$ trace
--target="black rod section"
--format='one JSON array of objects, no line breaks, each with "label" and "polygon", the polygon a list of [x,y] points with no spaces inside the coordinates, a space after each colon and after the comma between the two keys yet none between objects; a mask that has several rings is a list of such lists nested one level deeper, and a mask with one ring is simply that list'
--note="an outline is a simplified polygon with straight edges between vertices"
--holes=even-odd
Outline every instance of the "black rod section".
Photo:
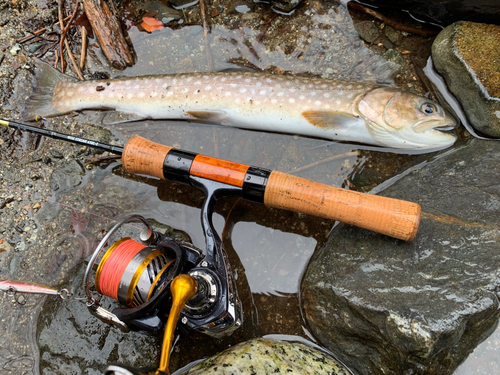
[{"label": "black rod section", "polygon": [[38,134],[52,138],[62,140],[79,144],[93,147],[101,149],[117,155],[122,155],[123,151],[123,147],[106,144],[95,141],[77,137],[70,135],[53,131],[48,130],[24,124],[19,122],[11,121],[0,119],[0,126],[9,127]]}]

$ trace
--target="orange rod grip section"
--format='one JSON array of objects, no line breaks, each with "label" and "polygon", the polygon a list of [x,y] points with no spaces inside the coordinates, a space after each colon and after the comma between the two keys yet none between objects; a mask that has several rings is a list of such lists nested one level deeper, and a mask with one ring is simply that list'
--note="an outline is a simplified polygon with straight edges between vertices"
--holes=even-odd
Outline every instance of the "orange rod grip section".
[{"label": "orange rod grip section", "polygon": [[243,187],[244,178],[248,169],[251,166],[216,158],[200,154],[198,154],[193,161],[190,170],[190,175],[201,177],[235,186]]},{"label": "orange rod grip section", "polygon": [[409,241],[415,237],[420,222],[421,208],[418,204],[411,202],[363,193],[356,192],[323,184],[277,171],[273,171],[268,178],[264,198],[264,203],[269,206],[291,210],[335,220],[360,227],[403,240]]},{"label": "orange rod grip section", "polygon": [[126,171],[133,173],[145,174],[163,179],[165,179],[163,172],[163,166],[166,155],[173,148],[171,147],[155,143],[139,136],[134,136],[125,145],[122,155],[122,162]]}]

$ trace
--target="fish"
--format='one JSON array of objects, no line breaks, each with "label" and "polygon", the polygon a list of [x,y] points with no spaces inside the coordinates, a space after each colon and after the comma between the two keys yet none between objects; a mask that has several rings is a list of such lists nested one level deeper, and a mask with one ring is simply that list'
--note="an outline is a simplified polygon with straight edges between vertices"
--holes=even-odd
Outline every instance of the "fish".
[{"label": "fish", "polygon": [[33,92],[27,101],[21,115],[24,120],[33,120],[42,117],[52,117],[86,109],[107,110],[111,109],[134,116],[138,119],[170,119],[195,120],[253,130],[300,135],[331,140],[352,142],[398,149],[408,149],[428,152],[449,147],[455,142],[457,136],[446,131],[456,127],[455,119],[436,103],[426,98],[392,87],[311,77],[280,75],[258,72],[234,72],[190,73],[170,75],[155,75],[99,80],[81,81],[61,73],[46,63],[39,61],[36,67]]}]

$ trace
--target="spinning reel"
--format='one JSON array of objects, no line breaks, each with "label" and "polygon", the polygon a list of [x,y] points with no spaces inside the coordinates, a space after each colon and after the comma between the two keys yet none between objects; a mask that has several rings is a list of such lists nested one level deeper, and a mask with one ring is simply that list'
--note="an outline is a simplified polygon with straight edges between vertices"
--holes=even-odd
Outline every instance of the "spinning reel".
[{"label": "spinning reel", "polygon": [[[159,371],[168,373],[169,355],[178,319],[185,327],[196,330],[217,338],[230,334],[242,324],[242,309],[234,281],[221,240],[212,223],[212,215],[213,207],[218,196],[231,194],[232,189],[221,183],[200,179],[200,184],[206,192],[206,198],[201,211],[202,224],[206,239],[206,252],[204,253],[188,242],[170,237],[155,230],[142,216],[136,215],[130,216],[117,223],[100,242],[93,254],[86,269],[83,283],[87,298],[87,306],[91,313],[106,323],[112,324],[125,332],[132,330],[150,334],[158,334],[165,328],[164,339]],[[123,306],[112,311],[104,309],[90,291],[92,275],[95,268],[94,286],[97,293],[115,299]],[[138,221],[143,227],[137,239],[129,237],[121,238],[110,244],[111,240],[123,226]],[[138,374],[137,370],[114,365],[108,368],[107,374]]]}]

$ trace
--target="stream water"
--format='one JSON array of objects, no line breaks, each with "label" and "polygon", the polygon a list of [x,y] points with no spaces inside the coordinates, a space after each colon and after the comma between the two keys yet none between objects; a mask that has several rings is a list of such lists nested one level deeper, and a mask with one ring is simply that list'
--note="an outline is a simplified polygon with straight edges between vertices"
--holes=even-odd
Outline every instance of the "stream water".
[{"label": "stream water", "polygon": [[[179,368],[244,340],[267,335],[314,340],[309,334],[301,315],[299,289],[301,276],[313,251],[325,241],[335,222],[271,208],[231,198],[219,200],[215,209],[214,224],[222,238],[237,280],[239,295],[243,302],[244,324],[233,336],[223,339],[214,339],[196,332],[181,335],[172,354],[171,369]],[[330,185],[366,191],[434,155],[409,155],[377,151],[369,147],[287,135],[242,130],[187,122],[151,121],[111,124],[116,118],[110,113],[86,111],[67,121],[109,128],[114,144],[124,144],[132,135],[140,135],[156,142],[199,153],[286,172]],[[269,40],[257,43],[261,30],[248,23],[233,24],[238,15],[227,17],[208,34],[213,71],[236,67],[230,61],[247,61],[257,68],[369,82],[387,82],[397,74],[397,66],[384,60],[362,45],[346,8],[328,3],[311,2],[269,29]],[[118,161],[98,163],[93,169],[75,166],[80,183],[63,185],[75,172],[67,172],[57,179],[52,198],[58,207],[36,219],[41,227],[52,221],[67,226],[58,228],[63,239],[58,243],[67,256],[78,247],[82,259],[90,256],[91,248],[115,219],[132,213],[142,215],[203,249],[205,245],[200,219],[201,191],[175,183],[130,175],[124,171]],[[39,315],[37,343],[40,348],[41,373],[100,374],[108,362],[119,362],[135,366],[156,366],[159,357],[160,339],[134,333],[124,334],[101,323],[91,316],[80,301],[48,299]],[[103,68],[112,77],[199,71],[208,71],[203,28],[196,25],[145,33],[133,28],[128,31],[138,59],[136,65],[121,72]],[[79,295],[85,263],[76,260],[66,285]],[[79,233],[69,228],[72,209],[66,207],[75,207],[90,220]],[[399,72],[399,83],[418,93],[423,87],[414,76]],[[98,48],[92,45],[88,64],[102,71],[103,59]],[[57,280],[57,265],[47,279]],[[416,49],[429,42],[415,39]],[[65,261],[60,253],[55,263]],[[105,306],[113,305],[112,301],[105,301]],[[428,55],[418,56],[426,61]]]}]

